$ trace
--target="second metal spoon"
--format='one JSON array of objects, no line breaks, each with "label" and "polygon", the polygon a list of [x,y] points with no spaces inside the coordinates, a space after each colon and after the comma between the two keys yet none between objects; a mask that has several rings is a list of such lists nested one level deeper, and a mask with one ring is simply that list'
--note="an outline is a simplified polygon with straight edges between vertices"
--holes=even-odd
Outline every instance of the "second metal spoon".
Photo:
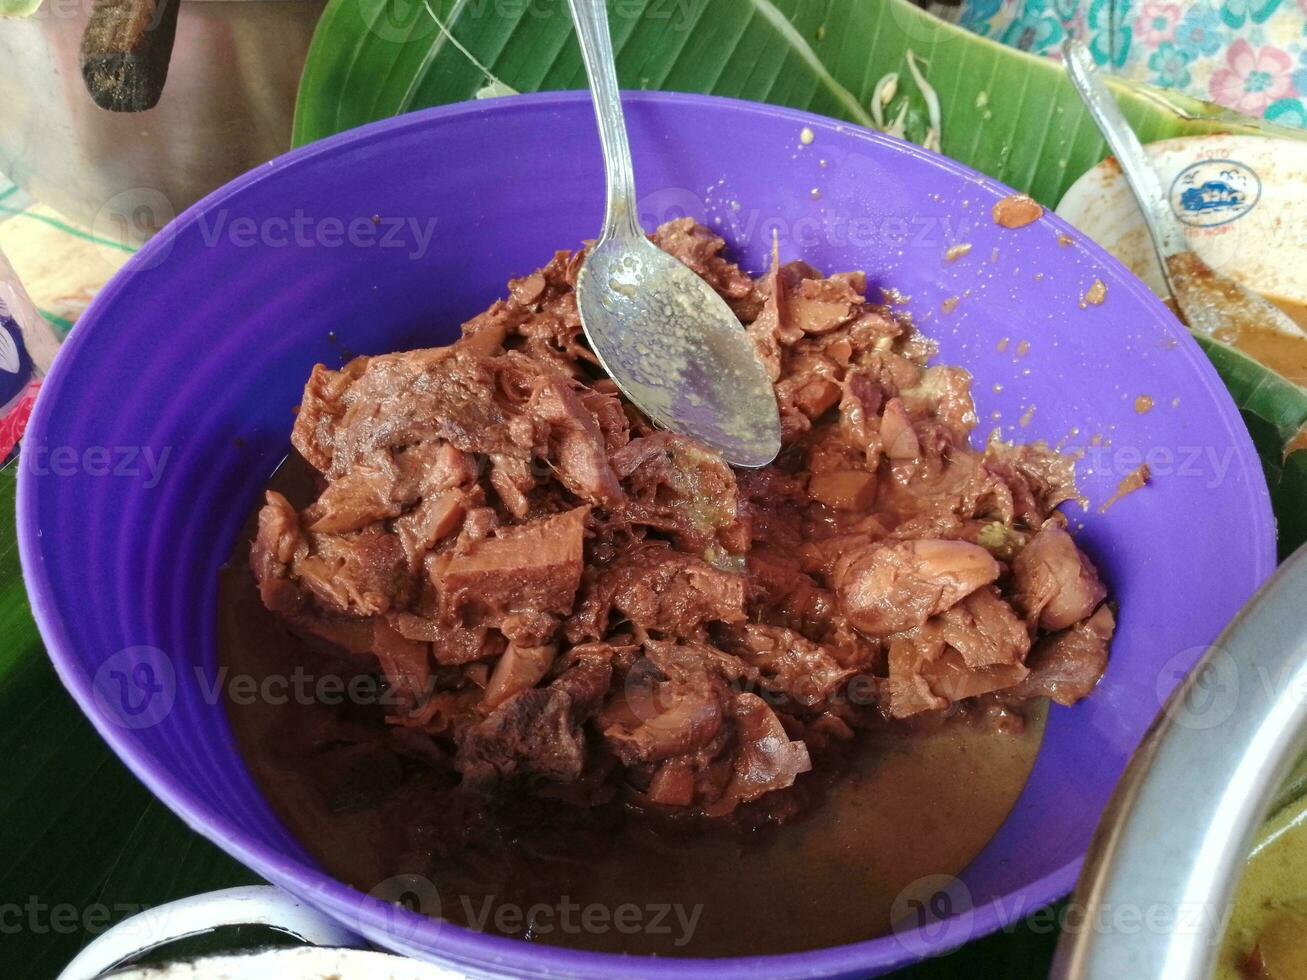
[{"label": "second metal spoon", "polygon": [[1097,73],[1095,63],[1082,42],[1070,40],[1064,44],[1063,55],[1069,77],[1113,153],[1139,205],[1175,302],[1188,325],[1195,331],[1221,339],[1228,331],[1249,328],[1274,331],[1298,338],[1304,333],[1290,318],[1260,296],[1207,265],[1190,246],[1142,146]]}]

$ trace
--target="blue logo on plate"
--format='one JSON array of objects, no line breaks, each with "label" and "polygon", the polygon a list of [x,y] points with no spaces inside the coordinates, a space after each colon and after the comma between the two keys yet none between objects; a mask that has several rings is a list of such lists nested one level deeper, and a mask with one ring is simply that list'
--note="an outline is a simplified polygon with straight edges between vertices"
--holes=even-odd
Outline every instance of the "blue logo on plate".
[{"label": "blue logo on plate", "polygon": [[1236,161],[1222,159],[1200,161],[1189,165],[1177,175],[1171,187],[1169,197],[1171,207],[1181,221],[1194,227],[1211,227],[1227,224],[1240,218],[1252,210],[1261,198],[1261,183],[1256,173],[1249,167]]}]

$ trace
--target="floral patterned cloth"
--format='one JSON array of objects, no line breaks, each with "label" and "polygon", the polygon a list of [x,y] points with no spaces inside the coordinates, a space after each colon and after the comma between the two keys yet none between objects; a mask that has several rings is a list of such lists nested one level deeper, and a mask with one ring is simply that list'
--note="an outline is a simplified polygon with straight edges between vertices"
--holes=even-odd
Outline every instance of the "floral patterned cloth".
[{"label": "floral patterned cloth", "polygon": [[1060,45],[1069,35],[1084,40],[1098,63],[1116,72],[1162,87],[1178,90],[1278,124],[1307,128],[1307,0],[965,0],[960,23],[976,33],[1034,53],[1060,58]]}]

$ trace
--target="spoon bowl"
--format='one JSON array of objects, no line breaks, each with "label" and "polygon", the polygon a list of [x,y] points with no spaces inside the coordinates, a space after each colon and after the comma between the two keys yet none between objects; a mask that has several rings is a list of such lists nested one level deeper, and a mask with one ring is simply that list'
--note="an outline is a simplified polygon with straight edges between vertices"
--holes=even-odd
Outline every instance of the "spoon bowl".
[{"label": "spoon bowl", "polygon": [[[747,335],[726,302],[706,282],[679,261],[643,237],[605,239],[592,250],[576,281],[577,306],[590,344],[606,371],[657,426],[697,438],[735,465],[760,468],[773,460],[780,448],[780,431],[772,385]],[[649,326],[657,325],[656,335],[646,336]]]}]

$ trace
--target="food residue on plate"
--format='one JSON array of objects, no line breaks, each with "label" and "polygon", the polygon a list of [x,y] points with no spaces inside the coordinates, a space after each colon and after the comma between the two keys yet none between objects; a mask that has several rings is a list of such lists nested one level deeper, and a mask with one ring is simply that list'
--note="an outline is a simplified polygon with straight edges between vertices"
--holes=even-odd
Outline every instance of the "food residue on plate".
[{"label": "food residue on plate", "polygon": [[944,299],[940,305],[941,313],[948,314],[954,311],[957,307],[960,301],[960,296],[954,295]]},{"label": "food residue on plate", "polygon": [[997,342],[996,350],[1001,353],[1007,350],[1011,339],[1007,337],[1003,337]]},{"label": "food residue on plate", "polygon": [[1016,350],[1016,355],[1018,358],[1023,357],[1029,352],[1031,346],[1029,341],[1023,340],[1018,343]]},{"label": "food residue on plate", "polygon": [[968,243],[958,243],[949,247],[945,253],[945,261],[951,262],[968,254],[972,249],[972,245]]},{"label": "food residue on plate", "polygon": [[1058,246],[1067,247],[1073,244],[1074,240],[1069,236],[1064,233],[1059,233],[1057,237]]},{"label": "food residue on plate", "polygon": [[1154,406],[1154,402],[1153,398],[1147,395],[1140,395],[1135,399],[1134,406],[1135,413],[1144,414],[1150,411]]},{"label": "food residue on plate", "polygon": [[1027,226],[1040,218],[1044,211],[1043,206],[1027,195],[1018,193],[1010,195],[996,202],[991,212],[994,222],[1004,228],[1015,229]]},{"label": "food residue on plate", "polygon": [[800,132],[800,143],[805,146],[810,145],[815,141],[815,132],[809,127],[804,126]]},{"label": "food residue on plate", "polygon": [[1080,309],[1086,309],[1090,306],[1097,306],[1102,305],[1105,300],[1107,293],[1107,286],[1101,279],[1095,278],[1088,290],[1081,297],[1079,303]]},{"label": "food residue on plate", "polygon": [[1151,481],[1151,473],[1147,464],[1143,464],[1121,480],[1114,494],[1098,508],[1103,513],[1126,496],[1148,485]]}]

